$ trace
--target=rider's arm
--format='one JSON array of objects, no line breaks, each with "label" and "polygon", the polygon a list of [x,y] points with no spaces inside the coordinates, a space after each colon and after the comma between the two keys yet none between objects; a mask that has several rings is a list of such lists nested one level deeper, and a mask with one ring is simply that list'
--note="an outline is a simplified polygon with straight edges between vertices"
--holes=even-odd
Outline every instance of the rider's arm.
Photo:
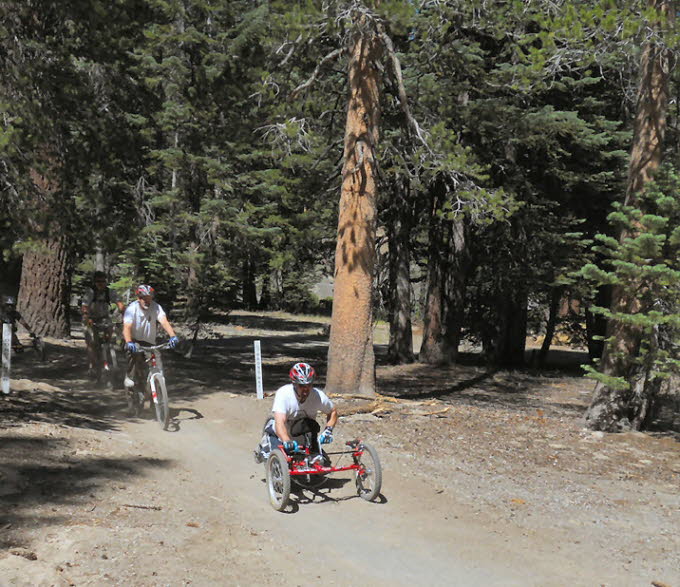
[{"label": "rider's arm", "polygon": [[275,428],[275,432],[278,438],[283,442],[287,442],[291,440],[291,439],[288,433],[286,424],[287,418],[285,412],[274,412]]},{"label": "rider's arm", "polygon": [[337,410],[334,406],[331,411],[327,416],[326,426],[328,426],[332,428],[336,425],[338,419],[338,415]]},{"label": "rider's arm", "polygon": [[123,327],[123,336],[126,343],[133,342],[132,335],[132,323],[130,322],[124,322]]},{"label": "rider's arm", "polygon": [[163,316],[158,318],[158,321],[161,325],[169,337],[174,337],[176,336],[174,331],[166,316],[164,314]]},{"label": "rider's arm", "polygon": [[89,318],[89,305],[84,303],[83,303],[81,307],[81,309],[82,319],[84,323],[88,323],[90,319]]}]

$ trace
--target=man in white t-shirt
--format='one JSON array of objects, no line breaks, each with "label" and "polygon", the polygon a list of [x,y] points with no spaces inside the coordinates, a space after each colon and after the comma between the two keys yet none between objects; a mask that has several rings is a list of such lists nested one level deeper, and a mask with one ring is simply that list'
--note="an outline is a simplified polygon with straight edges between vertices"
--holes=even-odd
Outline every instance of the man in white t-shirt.
[{"label": "man in white t-shirt", "polygon": [[[266,423],[263,433],[263,438],[254,454],[257,463],[267,460],[271,449],[282,445],[287,452],[297,450],[299,442],[305,437],[311,442],[310,453],[321,454],[320,444],[327,444],[333,441],[333,431],[338,419],[337,410],[326,394],[312,385],[315,378],[315,370],[308,363],[295,363],[289,373],[291,383],[280,387],[276,392],[272,409],[273,417]],[[319,437],[320,427],[316,420],[316,416],[319,411],[326,415],[326,427]]]},{"label": "man in white t-shirt", "polygon": [[145,370],[144,354],[140,352],[138,343],[142,342],[148,345],[156,345],[157,324],[161,325],[170,338],[168,342],[170,348],[174,348],[179,341],[161,306],[153,300],[155,292],[150,285],[139,285],[136,291],[138,300],[129,305],[124,313],[123,334],[128,354],[128,364],[125,382],[126,388],[131,388],[137,383],[143,383],[135,379],[141,377]]}]

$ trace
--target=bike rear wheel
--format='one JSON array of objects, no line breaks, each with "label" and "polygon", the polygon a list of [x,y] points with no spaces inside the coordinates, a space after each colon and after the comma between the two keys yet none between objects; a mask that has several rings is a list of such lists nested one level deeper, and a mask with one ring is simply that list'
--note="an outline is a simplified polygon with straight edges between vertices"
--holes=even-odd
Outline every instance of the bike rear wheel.
[{"label": "bike rear wheel", "polygon": [[370,444],[363,443],[363,454],[359,457],[354,457],[355,463],[360,466],[360,470],[355,470],[355,480],[358,494],[362,498],[368,501],[373,501],[380,493],[382,481],[382,471],[377,452]]},{"label": "bike rear wheel", "polygon": [[110,362],[110,347],[108,343],[102,343],[100,351],[100,364],[98,368],[98,379],[102,385],[108,389],[113,388],[113,380],[114,376],[112,364]]},{"label": "bike rear wheel", "polygon": [[266,475],[267,485],[270,502],[273,508],[278,511],[282,511],[287,505],[289,500],[291,487],[291,479],[287,459],[280,449],[274,449],[271,452],[266,465]]},{"label": "bike rear wheel", "polygon": [[[169,402],[166,384],[164,377],[160,376],[156,376],[154,379],[155,384],[152,388],[151,399],[151,404],[155,412],[156,419],[163,430],[167,430],[170,422],[170,415]],[[155,388],[155,398],[154,395],[154,386]]]}]

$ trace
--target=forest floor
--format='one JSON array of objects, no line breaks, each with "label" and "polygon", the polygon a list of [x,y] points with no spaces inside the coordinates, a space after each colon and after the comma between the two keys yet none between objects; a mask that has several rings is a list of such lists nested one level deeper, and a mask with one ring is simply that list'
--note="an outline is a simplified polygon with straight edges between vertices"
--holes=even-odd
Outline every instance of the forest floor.
[{"label": "forest floor", "polygon": [[215,323],[201,336],[191,360],[171,352],[164,355],[173,416],[171,431],[163,432],[148,414],[138,419],[127,418],[122,391],[99,389],[86,379],[84,343],[77,329],[71,341],[49,339],[49,360],[41,364],[27,351],[15,361],[11,394],[0,399],[0,585],[331,585],[581,586],[680,586],[680,438],[671,432],[606,434],[584,430],[583,415],[593,385],[568,369],[583,359],[565,348],[554,355],[562,367],[540,371],[488,371],[466,355],[462,365],[438,369],[423,365],[389,366],[381,363],[385,348],[377,344],[379,400],[335,397],[341,415],[334,446],[359,436],[378,449],[384,471],[382,493],[376,504],[358,498],[350,474],[337,473],[318,491],[295,490],[290,508],[282,514],[268,506],[263,469],[251,457],[272,398],[255,399],[253,341],[261,339],[265,390],[269,393],[285,381],[290,364],[299,359],[314,363],[323,376],[327,346],[322,319],[236,312],[224,323]]}]

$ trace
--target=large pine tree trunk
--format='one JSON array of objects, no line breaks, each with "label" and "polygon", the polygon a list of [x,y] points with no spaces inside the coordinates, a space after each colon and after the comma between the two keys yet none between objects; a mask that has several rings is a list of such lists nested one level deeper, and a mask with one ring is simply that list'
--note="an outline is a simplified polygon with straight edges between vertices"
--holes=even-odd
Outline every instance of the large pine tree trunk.
[{"label": "large pine tree trunk", "polygon": [[380,75],[377,65],[381,49],[377,34],[366,32],[355,39],[349,63],[349,97],[345,136],[343,179],[340,203],[335,261],[334,292],[326,388],[333,392],[375,394],[375,364],[372,329],[373,313],[373,285],[375,261],[376,205],[375,157],[379,133],[380,106],[379,101]]},{"label": "large pine tree trunk", "polygon": [[252,260],[249,256],[246,256],[243,261],[242,270],[242,294],[243,304],[246,309],[251,310],[257,309],[257,295],[255,277],[256,279],[254,264]]},{"label": "large pine tree trunk", "polygon": [[404,217],[404,213],[397,212],[388,224],[389,270],[389,278],[390,298],[389,302],[390,316],[390,336],[388,350],[388,359],[391,363],[398,364],[410,363],[414,361],[411,314],[410,251],[410,221]]},{"label": "large pine tree trunk", "polygon": [[[644,424],[654,392],[655,386],[650,382],[644,381],[646,374],[641,375],[638,369],[634,369],[633,360],[638,355],[641,336],[640,327],[610,319],[607,326],[607,340],[602,357],[601,370],[607,376],[627,378],[632,387],[621,391],[599,381],[596,385],[591,404],[586,415],[586,424],[591,430],[616,431],[631,427],[638,429]],[[648,42],[644,48],[641,59],[641,75],[628,176],[628,182],[625,200],[626,205],[634,205],[639,193],[653,177],[661,162],[669,95],[668,88],[670,65],[670,53],[664,45]],[[612,293],[612,311],[633,314],[639,311],[639,304],[634,294],[634,287],[627,288],[615,287]],[[672,1],[668,0],[649,0],[649,6],[673,19]],[[623,233],[621,239],[633,238],[635,234]]]},{"label": "large pine tree trunk", "polygon": [[526,289],[522,284],[516,284],[512,291],[500,292],[496,299],[497,313],[497,320],[494,330],[494,335],[485,351],[490,362],[496,365],[506,367],[521,367],[524,363],[524,356],[526,344],[527,311],[528,301]]},{"label": "large pine tree trunk", "polygon": [[25,253],[23,259],[18,304],[19,311],[36,334],[58,337],[68,337],[70,333],[69,300],[70,279],[67,247],[63,237],[41,241],[39,245]]},{"label": "large pine tree trunk", "polygon": [[59,223],[59,219],[50,223],[46,204],[50,199],[58,197],[60,161],[48,148],[40,153],[44,157],[45,167],[41,172],[32,169],[30,174],[35,192],[29,196],[33,198],[36,212],[30,220],[30,227],[35,235],[41,235],[36,240],[35,245],[24,253],[23,258],[17,308],[36,335],[60,337],[70,337],[70,329],[69,299],[70,293],[70,275],[69,248],[67,238],[68,233]]},{"label": "large pine tree trunk", "polygon": [[457,362],[463,324],[468,273],[470,263],[469,246],[466,223],[464,219],[460,218],[453,221],[450,225],[450,240],[451,244],[447,274],[446,289],[446,312],[444,341],[447,354],[447,362],[452,363]]},{"label": "large pine tree trunk", "polygon": [[541,368],[545,366],[556,328],[558,316],[559,306],[564,290],[562,286],[552,287],[550,294],[549,313],[546,325],[546,331],[542,345],[538,355],[537,366]]},{"label": "large pine tree trunk", "polygon": [[436,214],[439,204],[435,188],[433,188],[430,212],[428,263],[428,268],[425,303],[423,311],[423,334],[419,356],[419,361],[428,364],[444,364],[446,360],[444,333],[444,284],[445,258],[443,242],[443,228],[441,219]]}]

